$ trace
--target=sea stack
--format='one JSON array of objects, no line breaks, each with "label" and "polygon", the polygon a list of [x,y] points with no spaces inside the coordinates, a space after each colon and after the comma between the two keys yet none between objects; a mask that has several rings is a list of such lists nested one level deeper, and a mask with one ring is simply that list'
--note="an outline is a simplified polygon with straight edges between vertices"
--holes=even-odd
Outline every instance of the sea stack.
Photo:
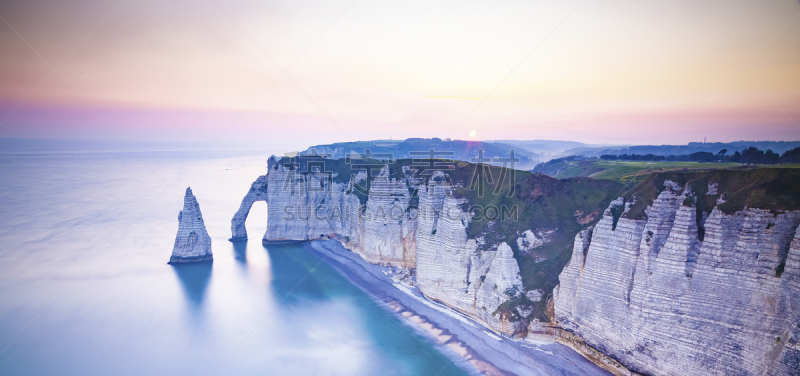
[{"label": "sea stack", "polygon": [[179,214],[179,227],[174,245],[173,251],[169,263],[179,263],[208,261],[212,260],[211,241],[206,229],[198,203],[189,186],[185,193],[183,210]]}]

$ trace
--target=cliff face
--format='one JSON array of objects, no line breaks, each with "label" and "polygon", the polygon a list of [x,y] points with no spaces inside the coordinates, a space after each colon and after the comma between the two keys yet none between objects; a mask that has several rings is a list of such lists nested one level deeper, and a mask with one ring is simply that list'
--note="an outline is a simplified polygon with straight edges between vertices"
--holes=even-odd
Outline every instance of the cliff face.
[{"label": "cliff face", "polygon": [[[712,374],[800,374],[800,212],[747,208],[727,214],[719,207],[726,201],[713,182],[701,193],[688,184],[682,185],[666,180],[663,189],[646,209],[642,220],[626,214],[639,203],[621,198],[611,204],[597,225],[576,235],[571,259],[560,275],[560,283],[553,292],[556,325],[581,336],[589,345],[613,357],[634,371],[663,375]],[[704,201],[711,209],[710,213],[697,208]]]},{"label": "cliff face", "polygon": [[452,184],[443,173],[437,172],[429,179],[419,179],[407,167],[402,170],[403,178],[393,177],[386,165],[371,180],[364,171],[355,173],[347,181],[335,172],[328,174],[304,168],[292,168],[271,157],[268,173],[255,180],[232,221],[232,241],[247,239],[244,223],[252,203],[261,200],[268,202],[267,228],[263,242],[303,241],[333,237],[371,263],[416,269],[417,283],[424,295],[486,323],[492,329],[509,334],[518,333],[520,324],[496,312],[500,305],[523,292],[519,268],[512,249],[505,243],[491,245],[484,251],[478,250],[476,239],[468,239],[467,228],[470,216],[463,212],[459,205],[465,203],[452,195]]},{"label": "cliff face", "polygon": [[443,174],[439,173],[431,178],[426,186],[421,187],[419,198],[419,209],[417,239],[417,282],[421,290],[427,297],[444,303],[470,316],[478,318],[495,330],[510,334],[518,332],[523,321],[512,321],[504,318],[496,311],[501,304],[522,292],[522,284],[519,267],[512,250],[506,243],[501,243],[484,250],[478,250],[478,242],[483,239],[467,239],[467,228],[470,218],[459,206],[462,202],[452,197],[449,191],[451,187],[446,181]]},{"label": "cliff face", "polygon": [[[303,173],[286,167],[274,159],[270,159],[268,174],[257,179],[243,200],[240,210],[232,220],[232,231],[241,233],[251,203],[255,198],[268,202],[267,230],[263,238],[263,242],[307,241],[335,236],[369,262],[402,267],[413,267],[415,263],[415,237],[416,223],[410,216],[409,210],[410,194],[407,179],[393,179],[388,176],[388,168],[384,166],[379,174],[368,185],[366,173],[362,171],[356,174],[346,183],[331,174],[320,172]],[[367,195],[366,204],[362,205],[356,191]]]},{"label": "cliff face", "polygon": [[[424,176],[405,162],[388,165],[372,162],[370,173],[342,161],[325,160],[325,171],[293,160],[270,158],[268,173],[255,180],[232,221],[232,240],[247,238],[243,225],[253,201],[267,200],[269,217],[263,242],[302,241],[334,237],[369,262],[416,269],[416,283],[427,298],[439,301],[505,334],[538,333],[572,344],[591,357],[624,375],[623,365],[633,371],[661,375],[714,374],[800,374],[800,174],[786,169],[654,174],[619,197],[624,186],[618,182],[583,179],[559,180],[528,173],[502,193],[484,196],[469,188],[479,165],[457,164],[457,168]],[[520,216],[505,222],[473,208],[510,207]]]},{"label": "cliff face", "polygon": [[373,180],[369,190],[365,211],[366,217],[360,221],[361,225],[353,229],[358,232],[357,241],[353,241],[350,248],[361,254],[364,259],[371,263],[382,264],[386,263],[402,267],[412,268],[416,266],[416,232],[417,224],[414,213],[409,206],[411,201],[411,195],[408,179],[393,179],[389,177],[389,169],[386,165],[381,170],[379,175]]},{"label": "cliff face", "polygon": [[269,170],[266,176],[266,200],[268,204],[268,213],[267,230],[262,241],[302,241],[324,238],[335,233],[350,235],[347,218],[351,218],[357,211],[351,207],[357,205],[358,200],[355,196],[345,194],[349,185],[334,180],[324,173],[316,172],[303,173],[296,169],[290,169],[272,158],[268,164]]},{"label": "cliff face", "polygon": [[211,239],[207,232],[198,203],[190,188],[187,188],[184,199],[184,206],[178,216],[179,226],[171,257],[169,263],[177,263],[206,261],[212,259],[211,243]]}]

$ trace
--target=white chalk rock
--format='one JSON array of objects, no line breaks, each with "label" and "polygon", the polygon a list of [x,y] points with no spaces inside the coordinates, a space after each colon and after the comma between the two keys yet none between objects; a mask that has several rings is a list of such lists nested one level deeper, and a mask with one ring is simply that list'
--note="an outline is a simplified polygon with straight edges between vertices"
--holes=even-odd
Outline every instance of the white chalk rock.
[{"label": "white chalk rock", "polygon": [[184,206],[178,217],[179,221],[179,227],[174,245],[173,251],[169,263],[176,263],[195,262],[212,260],[211,239],[207,232],[197,200],[189,187],[186,191],[184,199]]},{"label": "white chalk rock", "polygon": [[526,252],[538,247],[544,245],[544,241],[540,238],[535,235],[532,230],[527,230],[523,232],[522,236],[517,239],[517,244],[520,251]]},{"label": "white chalk rock", "polygon": [[[698,221],[696,207],[684,205],[685,199],[693,194],[690,189],[666,180],[665,188],[649,208],[645,219],[620,218],[615,227],[609,210],[594,227],[576,235],[572,259],[559,276],[561,284],[554,289],[555,316],[559,326],[583,337],[588,344],[613,357],[633,371],[657,375],[797,375],[800,354],[800,211],[773,212],[753,208],[726,215],[716,207],[704,221]],[[703,240],[698,236],[701,225],[704,230]]]}]

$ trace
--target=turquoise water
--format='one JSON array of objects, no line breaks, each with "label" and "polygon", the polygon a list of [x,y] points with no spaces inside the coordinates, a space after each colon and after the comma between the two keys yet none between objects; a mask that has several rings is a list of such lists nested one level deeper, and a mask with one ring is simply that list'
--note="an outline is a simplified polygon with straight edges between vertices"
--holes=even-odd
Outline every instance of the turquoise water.
[{"label": "turquoise water", "polygon": [[[437,346],[380,305],[321,260],[298,245],[262,246],[259,240],[265,229],[266,204],[257,202],[247,222],[251,242],[232,244],[226,240],[230,235],[230,219],[253,180],[264,171],[267,152],[143,152],[41,153],[28,151],[24,154],[0,154],[0,280],[0,375],[379,375],[453,375],[465,373]],[[190,185],[197,197],[213,243],[214,263],[168,266],[184,188]]]},{"label": "turquoise water", "polygon": [[[386,312],[384,308],[378,306],[370,297],[347,281],[336,271],[317,257],[295,246],[268,246],[269,252],[276,278],[272,282],[277,298],[285,299],[285,303],[293,313],[303,316],[295,307],[299,307],[303,313],[315,311],[323,315],[331,315],[335,312],[340,312],[348,316],[352,313],[353,317],[363,324],[364,334],[376,349],[374,356],[379,360],[367,374],[402,375],[423,375],[427,374],[450,375],[465,374],[441,354],[433,349],[429,342],[413,332],[409,331],[409,327],[396,316]],[[336,340],[347,341],[349,336],[345,335]],[[336,349],[336,342],[328,344]]]}]

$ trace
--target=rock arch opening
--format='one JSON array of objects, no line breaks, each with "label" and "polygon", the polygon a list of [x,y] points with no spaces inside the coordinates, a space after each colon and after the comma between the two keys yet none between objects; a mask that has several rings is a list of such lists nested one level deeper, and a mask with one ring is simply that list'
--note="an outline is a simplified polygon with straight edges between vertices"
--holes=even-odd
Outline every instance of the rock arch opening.
[{"label": "rock arch opening", "polygon": [[[239,209],[231,221],[231,230],[232,236],[229,240],[233,242],[247,240],[248,238],[245,222],[250,214],[253,204],[257,201],[262,201],[267,202],[267,182],[266,175],[262,175],[252,184],[250,189],[243,199]],[[266,229],[267,217],[265,205],[262,210],[261,208],[256,209],[257,213],[264,212],[264,214],[258,214],[257,218],[264,218],[263,222]]]}]

